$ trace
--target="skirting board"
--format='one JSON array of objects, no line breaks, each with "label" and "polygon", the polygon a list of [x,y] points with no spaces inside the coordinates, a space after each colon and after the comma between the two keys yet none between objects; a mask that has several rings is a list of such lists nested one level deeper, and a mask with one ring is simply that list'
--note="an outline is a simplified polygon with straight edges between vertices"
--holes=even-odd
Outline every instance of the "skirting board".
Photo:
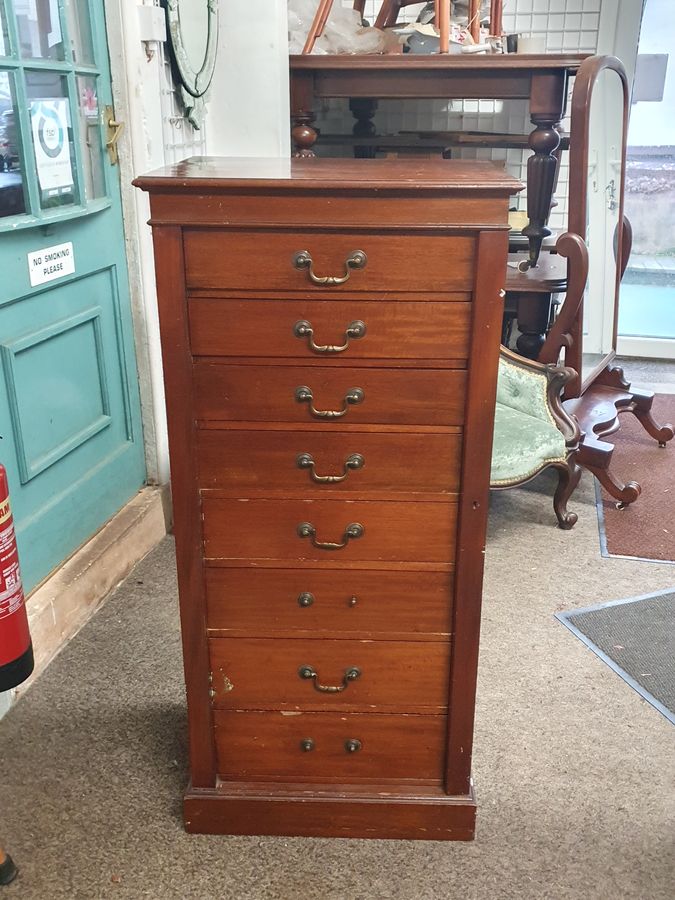
[{"label": "skirting board", "polygon": [[35,668],[33,676],[17,689],[17,695],[25,691],[44,670],[58,653],[74,636],[130,571],[167,533],[170,507],[168,486],[144,488],[88,541],[27,598],[27,609],[35,656]]},{"label": "skirting board", "polygon": [[475,832],[476,804],[473,794],[460,797],[447,796],[439,789],[415,795],[399,794],[391,788],[380,796],[358,794],[353,787],[336,788],[327,793],[310,784],[293,787],[277,785],[230,784],[224,782],[214,789],[201,789],[188,786],[183,803],[185,829],[190,833],[207,834],[297,836],[414,840],[473,841]]}]

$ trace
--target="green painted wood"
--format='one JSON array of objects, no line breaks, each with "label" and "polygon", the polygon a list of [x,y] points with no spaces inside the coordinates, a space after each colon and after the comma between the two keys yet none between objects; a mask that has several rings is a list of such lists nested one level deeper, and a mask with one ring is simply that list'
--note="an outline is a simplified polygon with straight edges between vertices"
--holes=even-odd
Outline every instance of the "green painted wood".
[{"label": "green painted wood", "polygon": [[[104,190],[88,204],[84,197],[75,205],[39,210],[40,192],[32,143],[24,63],[17,53],[0,61],[0,70],[11,71],[17,83],[18,116],[24,135],[23,149],[30,207],[25,216],[0,219],[0,460],[8,470],[24,584],[29,591],[98,530],[145,482],[145,469],[138,387],[122,220],[118,169],[111,166],[104,151],[103,107],[112,103],[110,77],[102,0],[89,0],[95,65],[79,65],[71,56],[66,22],[62,21],[66,59],[52,65],[43,59],[33,68],[49,78],[64,77],[72,108],[70,135],[74,143],[73,159],[77,184],[84,185],[84,139],[102,151],[94,160],[104,180]],[[72,241],[75,273],[35,288],[30,285],[27,253]],[[99,115],[80,120],[74,105],[88,84],[77,79],[96,77],[95,91]],[[10,2],[4,0],[9,36],[16,49],[18,33]],[[86,0],[75,4],[80,12],[86,8]]]}]

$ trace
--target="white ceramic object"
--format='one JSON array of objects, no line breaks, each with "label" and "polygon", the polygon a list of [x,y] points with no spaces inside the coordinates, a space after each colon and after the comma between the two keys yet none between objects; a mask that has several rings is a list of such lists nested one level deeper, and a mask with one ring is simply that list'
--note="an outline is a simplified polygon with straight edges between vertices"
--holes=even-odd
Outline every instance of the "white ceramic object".
[{"label": "white ceramic object", "polygon": [[518,39],[517,54],[542,54],[546,52],[546,37],[544,34],[527,36],[519,35]]}]

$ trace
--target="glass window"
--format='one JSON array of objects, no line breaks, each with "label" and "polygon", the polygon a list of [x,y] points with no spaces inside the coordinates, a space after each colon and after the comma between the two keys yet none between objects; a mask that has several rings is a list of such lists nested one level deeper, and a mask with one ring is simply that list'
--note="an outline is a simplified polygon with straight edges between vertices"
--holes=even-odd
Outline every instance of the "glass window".
[{"label": "glass window", "polygon": [[26,85],[41,207],[44,209],[76,203],[77,195],[75,172],[76,168],[72,128],[72,118],[67,92],[66,78],[56,73],[47,71],[26,71]]},{"label": "glass window", "polygon": [[0,1],[0,56],[9,56],[10,54],[9,42],[7,28],[2,4]]},{"label": "glass window", "polygon": [[97,78],[88,76],[77,78],[78,89],[80,124],[80,136],[83,143],[82,150],[82,158],[84,173],[84,181],[83,185],[86,200],[89,201],[106,195],[103,162],[103,152],[101,126],[97,93]]},{"label": "glass window", "polygon": [[75,65],[94,65],[94,58],[92,33],[88,0],[65,0],[65,10],[67,26],[73,61]]},{"label": "glass window", "polygon": [[21,152],[18,123],[16,117],[16,106],[13,81],[13,76],[9,73],[0,71],[0,218],[22,214],[26,212],[22,153]]},{"label": "glass window", "polygon": [[17,26],[19,38],[20,53],[23,58],[64,60],[64,50],[59,13],[59,0],[30,0],[24,4],[15,4]]}]

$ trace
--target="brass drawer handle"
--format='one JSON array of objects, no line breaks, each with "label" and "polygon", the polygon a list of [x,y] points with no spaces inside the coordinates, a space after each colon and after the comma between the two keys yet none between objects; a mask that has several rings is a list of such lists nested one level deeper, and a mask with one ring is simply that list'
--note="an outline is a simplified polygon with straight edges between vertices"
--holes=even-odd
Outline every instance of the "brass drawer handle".
[{"label": "brass drawer handle", "polygon": [[345,529],[343,536],[343,541],[339,543],[331,542],[324,542],[316,540],[316,529],[310,522],[302,522],[297,527],[297,534],[302,538],[309,537],[314,547],[318,549],[327,550],[335,550],[342,549],[346,547],[350,539],[357,539],[363,536],[365,529],[363,525],[359,523],[351,523]]},{"label": "brass drawer handle", "polygon": [[360,751],[362,748],[362,742],[357,739],[349,739],[344,743],[345,750],[349,753],[354,753]]},{"label": "brass drawer handle", "polygon": [[300,320],[294,324],[293,332],[295,336],[299,338],[308,337],[308,345],[311,350],[317,353],[339,353],[347,350],[351,339],[356,340],[365,336],[367,328],[364,322],[360,320],[356,320],[350,323],[347,327],[344,334],[345,340],[342,345],[319,345],[314,342],[314,331],[310,322],[306,320]]},{"label": "brass drawer handle", "polygon": [[315,462],[310,453],[302,453],[297,456],[296,461],[298,468],[310,470],[310,477],[313,482],[323,484],[331,484],[343,482],[347,477],[350,470],[356,470],[364,467],[365,461],[363,455],[356,453],[352,454],[345,459],[343,466],[343,474],[339,475],[318,475],[315,470]]},{"label": "brass drawer handle", "polygon": [[312,680],[314,689],[317,691],[325,693],[339,693],[344,691],[349,685],[349,683],[357,679],[361,676],[361,671],[358,667],[353,666],[345,670],[341,685],[323,685],[318,682],[318,674],[312,665],[303,665],[298,669],[298,674],[301,679]]},{"label": "brass drawer handle", "polygon": [[293,257],[293,265],[297,270],[307,269],[310,280],[314,284],[322,286],[332,286],[344,284],[349,278],[353,269],[364,269],[367,263],[367,255],[361,250],[356,250],[351,252],[347,257],[344,264],[344,274],[341,276],[317,276],[313,269],[313,260],[308,250],[303,250],[295,253]]},{"label": "brass drawer handle", "polygon": [[311,738],[307,738],[300,741],[300,749],[304,752],[311,752],[315,747],[315,741]]},{"label": "brass drawer handle", "polygon": [[313,402],[314,397],[311,389],[306,386],[298,386],[295,391],[295,400],[299,403],[309,403],[310,414],[316,418],[327,419],[341,418],[347,413],[349,406],[361,403],[365,398],[364,391],[360,388],[350,388],[343,398],[343,406],[341,410],[318,410],[314,407]]}]

